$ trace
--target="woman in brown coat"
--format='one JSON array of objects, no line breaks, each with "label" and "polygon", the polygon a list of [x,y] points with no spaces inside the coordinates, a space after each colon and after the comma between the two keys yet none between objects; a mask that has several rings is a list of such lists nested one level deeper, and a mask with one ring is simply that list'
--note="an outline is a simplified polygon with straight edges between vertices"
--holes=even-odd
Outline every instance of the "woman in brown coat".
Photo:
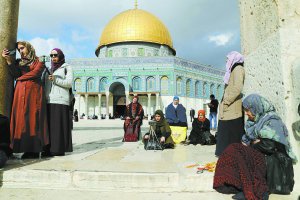
[{"label": "woman in brown coat", "polygon": [[23,41],[17,42],[17,49],[21,55],[21,59],[17,59],[15,63],[13,62],[8,50],[4,48],[2,55],[6,60],[11,74],[15,79],[16,82],[13,102],[10,122],[11,142],[11,147],[14,153],[18,153],[25,152],[21,158],[37,158],[43,147],[49,143],[47,121],[46,116],[46,104],[45,97],[41,81],[41,76],[44,70],[44,65],[39,60],[35,53],[34,49],[30,43]]},{"label": "woman in brown coat", "polygon": [[216,156],[220,156],[222,152],[226,149],[229,144],[234,143],[240,143],[241,139],[244,134],[244,120],[242,108],[242,91],[244,83],[245,75],[244,66],[243,68],[244,59],[243,55],[235,51],[234,51],[227,54],[226,71],[224,78],[225,87],[223,97],[219,107],[219,118],[217,134],[216,153],[215,151]]}]

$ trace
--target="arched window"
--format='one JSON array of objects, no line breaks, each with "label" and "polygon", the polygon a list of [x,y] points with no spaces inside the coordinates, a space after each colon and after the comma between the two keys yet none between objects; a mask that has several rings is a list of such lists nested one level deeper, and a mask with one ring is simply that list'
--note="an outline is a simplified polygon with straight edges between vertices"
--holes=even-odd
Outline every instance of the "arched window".
[{"label": "arched window", "polygon": [[147,91],[154,91],[155,89],[155,78],[153,77],[148,77],[147,80]]},{"label": "arched window", "polygon": [[210,86],[210,95],[213,94],[215,94],[215,86],[216,85],[212,84]]},{"label": "arched window", "polygon": [[139,77],[134,77],[132,81],[132,84],[133,90],[140,90],[141,88],[141,78]]},{"label": "arched window", "polygon": [[104,92],[105,90],[105,88],[108,83],[108,78],[105,77],[101,79],[100,82],[100,87],[99,85],[100,92]]},{"label": "arched window", "polygon": [[189,78],[186,82],[186,96],[189,97],[191,96],[191,81]]},{"label": "arched window", "polygon": [[161,94],[165,95],[169,94],[169,89],[168,84],[169,86],[169,80],[167,76],[163,76],[161,79]]},{"label": "arched window", "polygon": [[219,99],[222,97],[222,90],[221,85],[218,85],[217,88],[216,94],[216,98]]},{"label": "arched window", "polygon": [[208,85],[205,81],[203,84],[203,88],[202,93],[203,91],[202,95],[203,97],[207,97],[207,91],[208,93],[207,89]]},{"label": "arched window", "polygon": [[89,78],[87,81],[87,92],[94,92],[95,88],[95,82],[94,78]]},{"label": "arched window", "polygon": [[182,93],[182,80],[179,76],[176,81],[177,91],[177,95],[181,95]]},{"label": "arched window", "polygon": [[78,79],[75,79],[74,84],[74,91],[79,92],[81,92],[82,88],[82,83],[80,78],[76,78]]},{"label": "arched window", "polygon": [[200,95],[200,83],[201,82],[197,81],[195,83],[195,97],[199,97]]}]

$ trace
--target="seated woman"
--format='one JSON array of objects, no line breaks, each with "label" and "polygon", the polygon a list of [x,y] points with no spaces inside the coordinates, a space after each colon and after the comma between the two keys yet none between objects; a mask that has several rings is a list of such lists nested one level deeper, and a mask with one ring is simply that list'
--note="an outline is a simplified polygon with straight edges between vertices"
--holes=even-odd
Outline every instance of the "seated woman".
[{"label": "seated woman", "polygon": [[164,115],[162,111],[160,110],[156,110],[154,115],[154,119],[155,123],[152,124],[151,123],[149,132],[144,135],[143,140],[146,150],[149,139],[153,139],[155,140],[152,140],[156,142],[156,138],[149,138],[154,136],[150,134],[151,129],[153,131],[154,131],[157,138],[163,148],[173,148],[174,146],[170,136],[171,134],[171,130],[168,123],[164,117]]},{"label": "seated woman", "polygon": [[250,94],[243,102],[243,106],[245,113],[248,117],[245,128],[246,132],[242,139],[242,143],[235,143],[230,145],[220,156],[218,160],[214,177],[214,182],[213,186],[216,191],[223,193],[237,193],[232,197],[235,199],[268,199],[268,193],[289,194],[293,189],[294,182],[293,177],[293,168],[292,163],[296,163],[297,160],[291,149],[288,132],[286,127],[276,112],[274,107],[269,101],[257,94]]},{"label": "seated woman", "polygon": [[198,145],[196,144],[208,145],[215,144],[215,138],[210,132],[210,122],[205,116],[205,110],[199,110],[198,113],[198,118],[195,118],[193,121],[192,126],[192,130],[189,136],[189,142],[186,143],[188,144]]}]

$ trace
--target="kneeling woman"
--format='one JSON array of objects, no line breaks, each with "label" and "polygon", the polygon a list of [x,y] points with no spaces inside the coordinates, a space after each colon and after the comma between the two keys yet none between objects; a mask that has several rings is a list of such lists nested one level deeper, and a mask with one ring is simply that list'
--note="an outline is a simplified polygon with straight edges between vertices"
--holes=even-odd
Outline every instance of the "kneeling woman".
[{"label": "kneeling woman", "polygon": [[192,126],[192,130],[189,136],[189,144],[194,144],[194,145],[198,144],[207,145],[215,144],[215,138],[210,132],[210,122],[205,116],[205,111],[203,110],[199,110],[198,113],[198,118],[195,118],[193,121]]},{"label": "kneeling woman", "polygon": [[[156,131],[155,132],[156,136],[159,142],[166,148],[173,148],[174,146],[174,145],[171,139],[167,139],[169,138],[171,134],[171,130],[167,121],[165,120],[163,112],[160,110],[156,110],[154,116],[155,123],[152,125],[150,125],[150,129],[149,132],[144,135],[143,140],[146,149],[147,145],[147,144],[150,138],[150,130]],[[154,140],[155,142],[155,137]]]},{"label": "kneeling woman", "polygon": [[243,102],[243,106],[245,113],[248,117],[246,124],[246,133],[242,139],[242,143],[235,143],[230,145],[221,155],[217,163],[214,179],[214,183],[213,187],[219,192],[224,193],[237,193],[232,198],[239,199],[250,199],[248,200],[268,199],[268,193],[289,194],[293,189],[294,184],[293,173],[293,165],[297,160],[291,149],[288,132],[286,127],[270,102],[264,98],[256,94],[251,94]]}]

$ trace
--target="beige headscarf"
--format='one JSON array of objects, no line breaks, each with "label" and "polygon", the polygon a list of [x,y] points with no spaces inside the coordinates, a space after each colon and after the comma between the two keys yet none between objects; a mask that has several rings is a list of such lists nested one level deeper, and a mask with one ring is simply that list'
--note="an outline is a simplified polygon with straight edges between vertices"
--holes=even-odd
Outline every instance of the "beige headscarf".
[{"label": "beige headscarf", "polygon": [[28,52],[28,55],[25,57],[21,57],[20,61],[19,62],[19,66],[27,66],[34,62],[37,58],[36,53],[35,55],[35,50],[32,45],[28,42],[24,41],[19,41],[18,40],[17,45],[19,44],[23,45],[27,48]]}]

